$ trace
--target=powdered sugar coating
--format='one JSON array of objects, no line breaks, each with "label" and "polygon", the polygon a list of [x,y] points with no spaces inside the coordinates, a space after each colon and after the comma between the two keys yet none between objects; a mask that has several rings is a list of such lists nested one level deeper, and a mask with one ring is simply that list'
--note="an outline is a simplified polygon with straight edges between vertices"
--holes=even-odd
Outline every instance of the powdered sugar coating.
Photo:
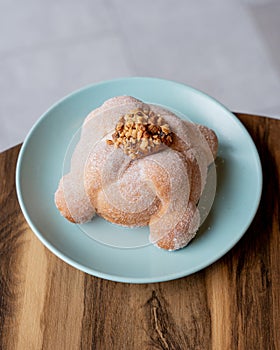
[{"label": "powdered sugar coating", "polygon": [[[100,107],[91,112],[85,120],[82,129],[81,138],[73,154],[71,162],[71,172],[62,178],[55,196],[57,206],[61,212],[67,219],[79,223],[89,221],[97,213],[113,223],[128,226],[138,226],[150,224],[150,241],[161,248],[172,250],[182,248],[193,238],[199,228],[200,220],[197,204],[206,182],[208,165],[213,162],[217,148],[217,139],[214,132],[205,127],[181,120],[173,113],[159,106],[148,105],[132,97],[126,96],[119,96],[108,100]],[[171,147],[138,159],[133,160],[120,149],[106,143],[106,139],[110,138],[116,124],[121,116],[137,108],[151,110],[162,117],[170,126],[176,137]]]}]

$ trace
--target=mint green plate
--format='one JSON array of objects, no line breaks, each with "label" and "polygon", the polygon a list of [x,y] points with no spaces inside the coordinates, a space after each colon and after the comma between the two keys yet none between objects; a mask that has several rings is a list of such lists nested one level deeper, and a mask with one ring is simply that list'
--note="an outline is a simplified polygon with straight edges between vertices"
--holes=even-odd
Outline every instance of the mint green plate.
[{"label": "mint green plate", "polygon": [[[25,217],[31,228],[44,245],[60,258],[71,265],[87,273],[110,280],[135,283],[147,283],[171,280],[188,275],[208,266],[229,251],[245,233],[255,215],[260,199],[262,187],[262,175],[259,157],[255,146],[247,131],[232,113],[211,97],[190,87],[175,82],[151,78],[126,78],[117,80],[107,81],[89,86],[71,94],[54,105],[39,119],[28,135],[21,149],[16,169],[16,185],[19,202]],[[117,95],[130,95],[149,103],[159,104],[183,114],[194,122],[203,124],[215,130],[219,140],[219,150],[217,162],[217,191],[214,203],[210,213],[195,239],[186,248],[173,252],[161,250],[151,245],[137,248],[123,249],[100,243],[87,235],[77,226],[66,221],[59,213],[54,204],[53,197],[62,173],[62,165],[68,144],[88,113],[109,98]],[[112,225],[104,221],[105,224],[100,226],[101,231],[112,230]]]}]

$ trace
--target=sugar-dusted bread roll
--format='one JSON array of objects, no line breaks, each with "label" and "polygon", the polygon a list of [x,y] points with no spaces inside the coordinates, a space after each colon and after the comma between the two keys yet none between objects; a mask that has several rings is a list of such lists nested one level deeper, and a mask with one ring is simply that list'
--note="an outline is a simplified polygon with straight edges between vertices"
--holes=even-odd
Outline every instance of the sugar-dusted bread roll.
[{"label": "sugar-dusted bread roll", "polygon": [[131,227],[149,225],[150,231],[150,241],[156,246],[169,250],[175,250],[186,246],[195,235],[200,225],[200,214],[197,206],[206,183],[208,167],[215,159],[218,146],[217,138],[214,132],[206,127],[182,120],[173,113],[157,105],[151,105],[129,96],[120,96],[109,99],[100,107],[91,112],[84,121],[80,140],[76,147],[71,160],[71,171],[62,177],[55,195],[56,206],[64,217],[74,223],[82,223],[92,220],[96,214],[115,224]]}]

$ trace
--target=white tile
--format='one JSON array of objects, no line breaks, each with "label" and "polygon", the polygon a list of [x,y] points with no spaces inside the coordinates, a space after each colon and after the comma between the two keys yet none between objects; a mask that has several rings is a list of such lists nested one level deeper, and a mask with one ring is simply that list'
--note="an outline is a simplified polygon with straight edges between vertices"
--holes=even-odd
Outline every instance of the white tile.
[{"label": "white tile", "polygon": [[174,2],[166,0],[143,1],[109,0],[84,0],[79,2],[74,0],[25,0],[0,0],[0,151],[22,141],[27,132],[40,115],[53,103],[70,92],[92,82],[129,75],[154,76],[180,81],[209,93],[233,110],[259,114],[280,115],[279,97],[280,83],[276,46],[278,36],[268,31],[280,32],[280,26],[274,13],[273,27],[268,15],[268,7],[276,4],[279,0],[220,0],[204,1],[178,0]]},{"label": "white tile", "polygon": [[269,4],[274,3],[275,3],[279,0],[238,0],[242,3],[248,5],[260,6]]},{"label": "white tile", "polygon": [[179,0],[175,2],[156,0],[152,2],[145,0],[139,1],[111,0],[118,15],[116,19],[122,30],[136,72],[140,75],[158,76],[181,81],[207,92],[218,99],[232,109],[249,110],[253,113],[272,105],[276,105],[279,101],[280,81],[276,69],[271,61],[264,44],[245,6],[235,1],[191,1]]},{"label": "white tile", "polygon": [[258,30],[259,34],[263,41],[272,60],[275,64],[278,70],[280,76],[280,1],[271,3],[260,6],[252,5],[248,6],[248,9],[252,17],[257,30]]},{"label": "white tile", "polygon": [[0,151],[22,141],[33,124],[46,109],[60,98],[77,89],[88,84],[108,79],[131,75],[120,40],[113,35],[105,37],[70,45],[39,50],[35,52],[25,53],[21,55],[0,61],[0,91],[1,95],[0,112]]},{"label": "white tile", "polygon": [[276,119],[280,119],[280,100],[279,103],[276,105],[267,107],[262,110],[261,108],[258,113],[263,116],[271,117]]},{"label": "white tile", "polygon": [[35,47],[40,47],[63,40],[73,42],[77,39],[87,37],[94,34],[107,32],[112,30],[111,20],[103,0],[85,0],[81,1],[69,0],[50,0],[46,1],[42,0],[27,0],[23,1],[11,0],[0,0],[0,54],[8,55],[14,53],[22,52],[22,50],[29,50]]}]

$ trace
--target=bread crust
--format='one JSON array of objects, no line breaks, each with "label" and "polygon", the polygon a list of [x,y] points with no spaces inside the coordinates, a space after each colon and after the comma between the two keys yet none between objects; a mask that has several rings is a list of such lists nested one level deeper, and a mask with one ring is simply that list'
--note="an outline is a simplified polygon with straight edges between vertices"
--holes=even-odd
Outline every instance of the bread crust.
[{"label": "bread crust", "polygon": [[[68,220],[74,223],[81,223],[91,220],[96,213],[112,223],[129,227],[150,225],[150,240],[154,245],[167,250],[175,250],[186,246],[195,235],[200,225],[200,218],[197,205],[206,182],[207,168],[215,159],[218,147],[218,140],[214,131],[204,126],[191,123],[182,120],[172,113],[158,106],[146,105],[141,101],[129,96],[120,96],[109,100],[88,115],[84,122],[80,144],[76,147],[71,166],[71,172],[61,179],[55,195],[55,203],[61,214]],[[174,134],[172,145],[159,152],[135,159],[130,159],[124,152],[105,142],[111,134],[109,118],[114,120],[116,111],[120,114],[132,108],[147,108],[160,114],[170,124]],[[104,124],[104,130],[99,131],[101,136],[89,147],[91,129],[97,119],[107,114]],[[86,157],[80,155],[84,148],[87,152]]]}]

